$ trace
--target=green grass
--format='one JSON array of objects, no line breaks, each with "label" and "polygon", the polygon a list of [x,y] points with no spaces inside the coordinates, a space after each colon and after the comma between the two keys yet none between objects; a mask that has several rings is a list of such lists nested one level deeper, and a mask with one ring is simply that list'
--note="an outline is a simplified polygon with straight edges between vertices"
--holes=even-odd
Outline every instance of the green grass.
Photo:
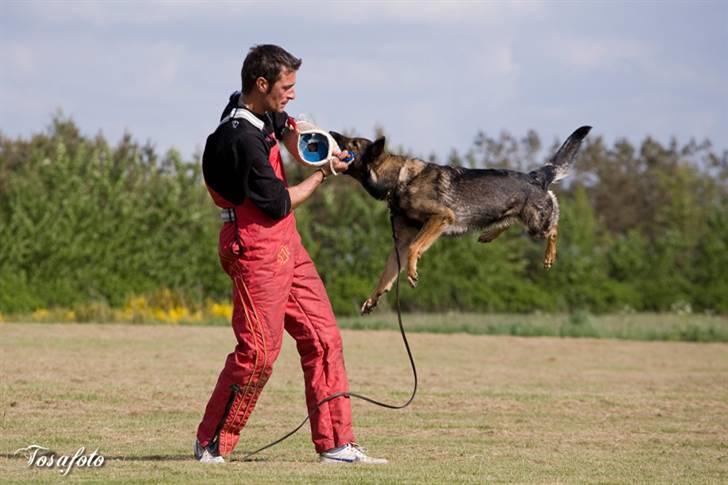
[{"label": "green grass", "polygon": [[[107,483],[319,483],[464,483],[468,482],[569,483],[719,483],[728,481],[728,343],[652,342],[417,333],[409,336],[420,374],[420,392],[411,407],[396,412],[353,401],[355,429],[359,440],[376,455],[391,459],[388,467],[319,466],[306,429],[251,462],[234,461],[219,467],[202,466],[191,459],[191,446],[201,413],[224,360],[234,342],[229,328],[215,327],[71,324],[57,325],[0,324],[0,475],[3,483],[60,482],[58,471],[27,468],[24,460],[11,456],[14,450],[36,443],[68,455],[82,447],[96,449],[107,459],[102,469],[76,469],[62,481],[93,481]],[[352,389],[386,401],[401,402],[406,399],[412,382],[399,334],[389,331],[344,331],[345,354]],[[294,345],[287,337],[278,363],[239,444],[235,457],[275,439],[298,423],[304,416],[303,382]]]},{"label": "green grass", "polygon": [[[473,314],[465,313],[425,314],[403,314],[403,323],[407,331],[435,333],[465,333],[473,335],[547,336],[558,337],[583,337],[654,341],[728,342],[728,316],[689,314],[626,314],[594,315],[581,311],[570,314]],[[397,328],[397,318],[395,313],[376,313],[365,317],[343,317],[338,320],[342,328],[360,330],[376,330]]]},{"label": "green grass", "polygon": [[[637,313],[594,315],[584,311],[577,311],[570,314],[481,314],[453,312],[434,314],[402,314],[406,331],[444,334],[461,333],[473,335],[503,335],[529,337],[547,336],[552,337],[581,337],[652,341],[728,342],[728,315],[657,313]],[[365,317],[339,317],[339,326],[344,329],[361,330],[393,330],[398,328],[396,313],[379,311]],[[229,326],[229,321],[221,316],[194,321],[180,321],[178,325]],[[5,318],[18,322],[39,323],[31,316],[16,315]],[[177,325],[172,323],[144,321],[143,324]],[[52,312],[42,323],[54,323]]]}]

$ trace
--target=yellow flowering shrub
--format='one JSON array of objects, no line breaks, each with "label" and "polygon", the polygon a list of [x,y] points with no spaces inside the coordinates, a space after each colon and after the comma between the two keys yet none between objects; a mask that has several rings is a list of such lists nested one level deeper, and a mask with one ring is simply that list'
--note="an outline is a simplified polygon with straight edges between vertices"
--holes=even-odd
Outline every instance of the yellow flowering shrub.
[{"label": "yellow flowering shrub", "polygon": [[[233,311],[231,303],[208,300],[202,305],[195,305],[185,301],[184,297],[168,289],[161,289],[152,293],[141,295],[134,295],[129,297],[121,308],[112,308],[104,301],[94,301],[76,305],[71,308],[38,308],[29,315],[15,317],[36,322],[96,322],[163,323],[169,324],[192,323],[219,323],[231,321]],[[0,314],[0,323],[7,318]]]}]

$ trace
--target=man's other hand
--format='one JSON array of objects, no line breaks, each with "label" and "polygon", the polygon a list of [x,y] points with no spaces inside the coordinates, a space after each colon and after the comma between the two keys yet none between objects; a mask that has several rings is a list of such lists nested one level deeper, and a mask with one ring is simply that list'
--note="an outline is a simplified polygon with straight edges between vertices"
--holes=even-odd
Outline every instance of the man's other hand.
[{"label": "man's other hand", "polygon": [[343,151],[332,154],[334,155],[329,159],[329,163],[321,166],[321,168],[327,176],[333,174],[332,169],[336,174],[344,172],[348,169],[349,164],[343,161],[349,157],[349,153],[347,151]]}]

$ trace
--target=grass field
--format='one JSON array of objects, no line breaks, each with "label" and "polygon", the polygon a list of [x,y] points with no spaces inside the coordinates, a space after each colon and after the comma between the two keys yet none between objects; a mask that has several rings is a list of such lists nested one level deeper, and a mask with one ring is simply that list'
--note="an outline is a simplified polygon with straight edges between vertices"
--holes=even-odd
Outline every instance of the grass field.
[{"label": "grass field", "polygon": [[[386,467],[329,467],[318,464],[306,430],[249,462],[236,461],[217,467],[199,465],[190,456],[196,425],[233,338],[229,328],[180,326],[0,324],[0,482],[61,482],[58,470],[28,468],[23,458],[11,456],[15,450],[35,443],[71,455],[82,445],[107,457],[102,469],[75,469],[63,481],[133,482],[260,483],[307,482],[388,483],[507,482],[711,483],[728,482],[728,344],[549,338],[416,333],[409,336],[420,374],[420,392],[411,407],[396,412],[353,401],[357,438],[375,455],[391,459]],[[412,380],[399,334],[389,331],[344,331],[345,349],[352,390],[399,403],[407,398]],[[280,359],[238,446],[238,453],[266,444],[297,424],[304,416],[303,384],[294,346],[287,338]]]},{"label": "grass field", "polygon": [[[728,342],[728,315],[657,313],[636,313],[593,315],[583,311],[577,311],[570,314],[479,314],[458,312],[426,314],[405,314],[406,330],[413,332],[448,333],[465,333],[476,335],[547,336],[604,338],[651,341],[655,340],[707,342]],[[339,327],[362,330],[392,329],[397,327],[397,313],[377,312],[367,317],[349,317],[339,318]]]}]

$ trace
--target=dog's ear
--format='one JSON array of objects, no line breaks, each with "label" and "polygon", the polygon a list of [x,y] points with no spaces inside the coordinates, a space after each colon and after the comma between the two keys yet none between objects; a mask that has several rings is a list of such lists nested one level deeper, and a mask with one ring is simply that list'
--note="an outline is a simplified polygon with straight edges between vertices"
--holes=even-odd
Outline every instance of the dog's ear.
[{"label": "dog's ear", "polygon": [[341,146],[344,142],[344,137],[340,133],[333,131],[329,131],[329,133],[336,142]]},{"label": "dog's ear", "polygon": [[367,147],[365,151],[365,156],[367,161],[376,160],[384,151],[385,144],[386,140],[384,136],[378,138]]}]

